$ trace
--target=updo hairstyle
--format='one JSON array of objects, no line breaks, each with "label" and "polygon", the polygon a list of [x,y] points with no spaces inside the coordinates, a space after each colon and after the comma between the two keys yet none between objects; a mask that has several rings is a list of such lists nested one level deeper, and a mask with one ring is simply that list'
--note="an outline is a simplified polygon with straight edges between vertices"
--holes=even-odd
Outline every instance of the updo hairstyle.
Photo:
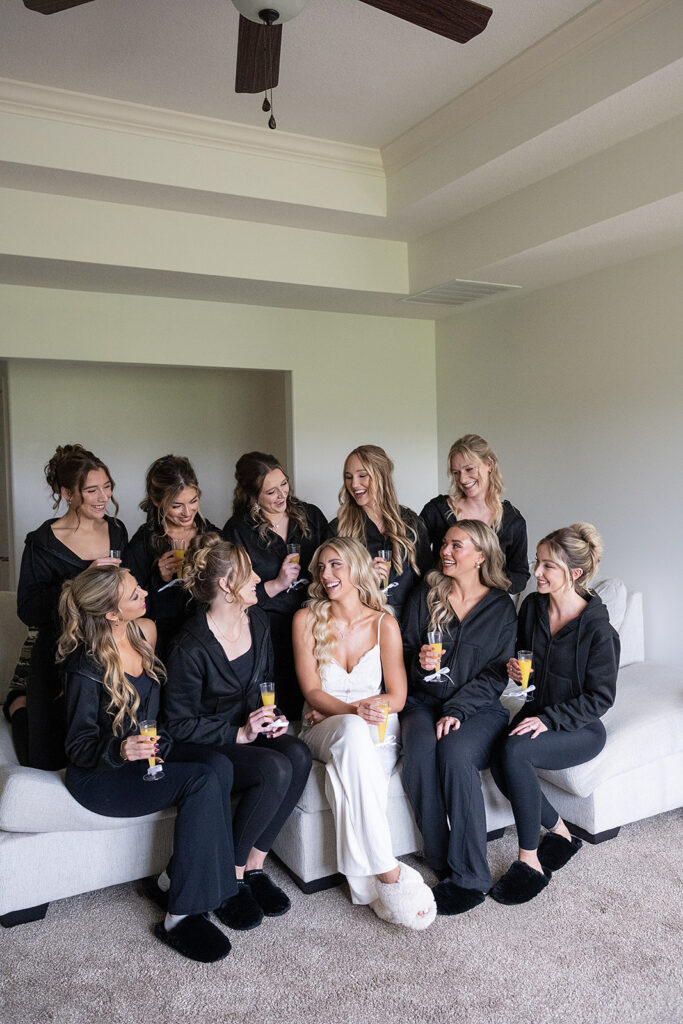
[{"label": "updo hairstyle", "polygon": [[460,504],[466,497],[451,470],[452,457],[459,455],[475,464],[484,463],[490,471],[485,502],[492,514],[491,524],[495,530],[501,525],[503,509],[501,499],[503,488],[503,481],[497,457],[486,440],[476,434],[466,434],[454,442],[449,450],[447,462],[447,471],[451,480],[449,491],[449,505],[457,519]]},{"label": "updo hairstyle", "polygon": [[[543,545],[547,547],[553,560],[564,570],[567,588],[576,590],[579,595],[584,596],[588,593],[588,583],[596,573],[603,551],[603,541],[594,525],[584,522],[578,522],[566,527],[555,530],[538,542],[537,550]],[[575,580],[570,573],[575,569],[581,569],[581,575]]]},{"label": "updo hairstyle", "polygon": [[[269,546],[274,540],[276,535],[269,522],[260,509],[258,500],[266,475],[275,470],[281,471],[289,483],[289,478],[281,463],[274,455],[256,451],[243,454],[238,460],[235,467],[235,474],[236,485],[233,497],[233,513],[245,515],[257,527],[259,540],[265,546]],[[290,490],[287,498],[286,511],[288,518],[294,521],[304,537],[309,537],[311,532],[308,523],[303,503],[296,498]]]},{"label": "updo hairstyle", "polygon": [[[168,537],[166,516],[170,507],[184,489],[189,488],[196,490],[199,499],[201,494],[196,474],[188,457],[169,454],[157,459],[148,469],[146,475],[146,496],[139,506],[147,515],[147,524],[152,527],[152,544],[159,553],[170,548],[170,542]],[[205,522],[198,510],[195,519],[198,533],[203,533],[205,529]]]},{"label": "updo hairstyle", "polygon": [[112,488],[111,500],[117,515],[119,510],[118,504],[113,495],[114,481],[108,468],[100,459],[80,444],[76,443],[57,447],[55,453],[44,468],[45,476],[53,497],[53,509],[57,509],[62,499],[62,487],[72,494],[70,506],[75,512],[82,503],[82,491],[90,471],[102,470],[106,473]]},{"label": "updo hairstyle", "polygon": [[251,560],[243,547],[223,540],[219,534],[211,532],[203,535],[198,535],[191,540],[185,559],[183,583],[194,599],[203,604],[210,604],[219,592],[218,580],[225,578],[234,600],[242,604],[238,592],[249,582],[253,570]]},{"label": "updo hairstyle", "polygon": [[[479,580],[485,587],[509,591],[511,584],[504,571],[505,560],[497,534],[492,527],[478,520],[461,520],[448,529],[456,527],[468,535],[475,548],[482,556],[479,568]],[[426,575],[426,582],[429,588],[427,602],[430,613],[430,630],[447,629],[455,614],[449,600],[453,581],[438,568]]]}]

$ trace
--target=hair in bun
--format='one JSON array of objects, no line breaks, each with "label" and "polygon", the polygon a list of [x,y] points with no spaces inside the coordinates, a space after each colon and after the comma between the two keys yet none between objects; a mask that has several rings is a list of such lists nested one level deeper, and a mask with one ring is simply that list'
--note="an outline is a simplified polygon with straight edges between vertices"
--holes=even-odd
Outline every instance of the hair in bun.
[{"label": "hair in bun", "polygon": [[[568,585],[582,595],[587,593],[587,585],[597,571],[603,551],[603,541],[594,525],[584,522],[578,522],[551,532],[539,542],[538,547],[542,545],[548,547],[552,558],[564,569]],[[577,579],[573,579],[571,570],[580,569],[581,573]]]},{"label": "hair in bun", "polygon": [[185,586],[193,597],[202,604],[210,604],[219,592],[218,580],[226,579],[229,591],[233,599],[241,603],[239,592],[249,581],[252,571],[251,561],[245,549],[240,546],[223,540],[217,532],[194,536],[190,543],[185,559],[183,579]]},{"label": "hair in bun", "polygon": [[62,499],[62,488],[70,492],[72,510],[76,511],[82,502],[82,491],[90,471],[104,470],[112,486],[111,500],[117,515],[119,510],[118,504],[113,496],[114,481],[108,468],[99,458],[80,444],[76,443],[57,447],[55,453],[44,468],[45,475],[53,497],[53,508],[57,509]]}]

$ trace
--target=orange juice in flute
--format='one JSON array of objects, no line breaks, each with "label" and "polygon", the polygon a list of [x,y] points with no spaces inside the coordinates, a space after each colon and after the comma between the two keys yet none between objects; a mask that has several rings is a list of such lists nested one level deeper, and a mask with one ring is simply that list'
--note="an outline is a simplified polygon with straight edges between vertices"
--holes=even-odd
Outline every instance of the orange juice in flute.
[{"label": "orange juice in flute", "polygon": [[393,553],[391,549],[380,549],[378,552],[378,556],[384,563],[386,567],[387,573],[386,577],[382,578],[380,581],[380,589],[384,591],[387,587],[389,582],[389,576],[391,569]]},{"label": "orange juice in flute", "polygon": [[378,710],[382,711],[384,715],[383,721],[377,725],[380,744],[384,742],[389,711],[389,704],[385,701],[381,701],[377,706]]},{"label": "orange juice in flute", "polygon": [[[156,781],[164,777],[164,773],[161,764],[156,764],[156,757],[149,757],[148,760],[149,767],[147,772],[143,777],[143,781]],[[140,723],[140,735],[156,740],[158,736],[156,720],[145,720]]]}]

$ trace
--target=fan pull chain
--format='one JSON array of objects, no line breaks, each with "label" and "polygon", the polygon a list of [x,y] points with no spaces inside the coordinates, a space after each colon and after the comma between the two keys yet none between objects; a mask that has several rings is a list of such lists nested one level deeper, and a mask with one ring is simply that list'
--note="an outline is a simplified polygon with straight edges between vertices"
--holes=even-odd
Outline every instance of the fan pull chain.
[{"label": "fan pull chain", "polygon": [[[264,93],[264,99],[262,105],[263,112],[272,112],[268,122],[268,127],[274,130],[277,126],[273,111],[273,95],[272,91],[273,71],[271,24],[267,21],[264,36],[264,63],[266,75],[266,83],[271,82],[269,90],[267,84]],[[268,97],[268,90],[270,93],[270,100]]]}]

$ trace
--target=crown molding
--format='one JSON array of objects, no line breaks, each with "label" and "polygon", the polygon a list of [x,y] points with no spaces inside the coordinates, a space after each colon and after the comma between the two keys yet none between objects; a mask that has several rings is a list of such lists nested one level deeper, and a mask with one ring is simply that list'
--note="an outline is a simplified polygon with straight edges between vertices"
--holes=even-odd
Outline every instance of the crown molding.
[{"label": "crown molding", "polygon": [[383,148],[381,152],[386,174],[391,175],[428,154],[447,138],[456,134],[491,112],[503,101],[515,97],[568,63],[578,58],[657,10],[670,4],[671,0],[599,0],[584,11],[546,36]]},{"label": "crown molding", "polygon": [[186,144],[227,150],[258,157],[300,163],[329,168],[343,172],[385,178],[380,150],[364,147],[253,126],[44,86],[29,82],[0,78],[0,112],[105,130]]}]

